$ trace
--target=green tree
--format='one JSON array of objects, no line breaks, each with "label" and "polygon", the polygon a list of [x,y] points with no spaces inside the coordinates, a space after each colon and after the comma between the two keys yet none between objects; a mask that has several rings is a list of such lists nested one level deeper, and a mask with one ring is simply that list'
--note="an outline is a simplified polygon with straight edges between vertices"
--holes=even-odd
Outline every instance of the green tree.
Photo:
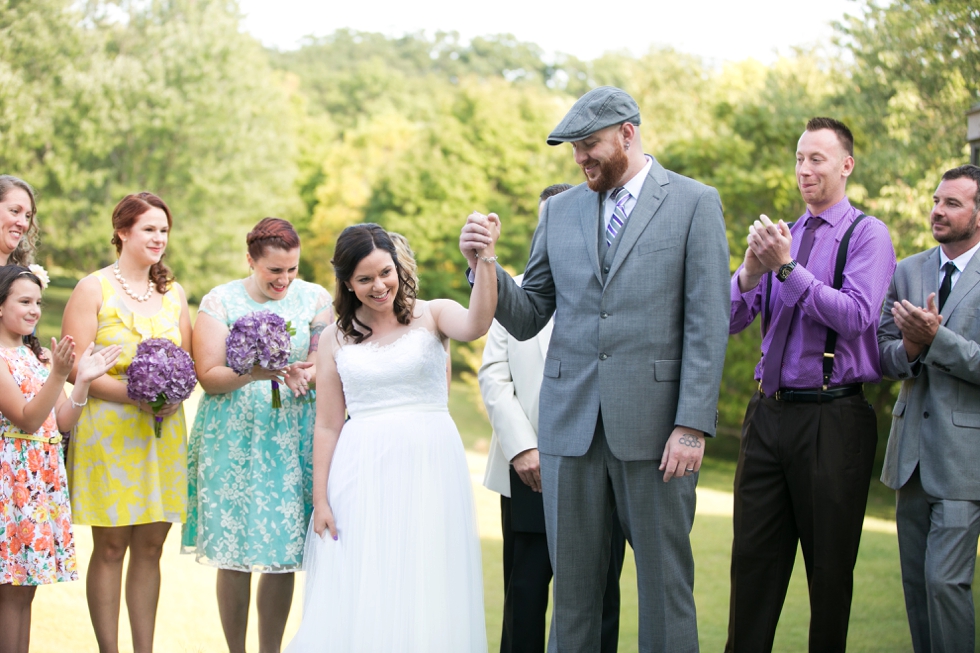
[{"label": "green tree", "polygon": [[[255,221],[267,214],[295,217],[303,211],[295,188],[296,158],[288,97],[268,64],[266,54],[255,40],[240,32],[236,4],[217,0],[180,0],[124,3],[88,2],[80,16],[72,4],[49,1],[16,4],[1,20],[13,39],[12,54],[0,72],[12,78],[41,109],[35,133],[29,121],[15,121],[20,133],[12,143],[5,139],[1,161],[36,184],[42,194],[42,260],[68,272],[88,272],[114,258],[109,244],[111,207],[126,193],[149,189],[166,199],[176,219],[168,259],[193,297],[244,270],[243,235]],[[0,117],[17,112],[0,92]],[[124,12],[124,20],[115,19],[110,5]]]},{"label": "green tree", "polygon": [[465,301],[469,293],[462,273],[465,263],[457,249],[458,234],[467,214],[475,210],[499,212],[506,226],[498,250],[504,263],[516,272],[523,269],[537,217],[537,197],[544,186],[563,181],[576,181],[580,173],[572,167],[570,154],[547,146],[543,138],[560,117],[562,107],[552,102],[549,93],[518,88],[502,79],[473,80],[443,86],[438,95],[431,95],[433,118],[427,121],[408,121],[395,112],[364,119],[356,128],[345,131],[341,143],[331,151],[324,163],[325,179],[317,191],[318,204],[311,223],[316,250],[318,279],[330,274],[327,265],[337,235],[345,226],[363,221],[376,222],[407,236],[415,249],[420,264],[422,293],[424,297],[449,296]]},{"label": "green tree", "polygon": [[968,0],[901,0],[887,3],[868,0],[858,15],[851,16],[837,26],[841,43],[855,59],[840,103],[854,118],[856,139],[867,144],[866,164],[854,171],[856,178],[869,190],[871,208],[890,225],[900,259],[933,244],[926,231],[931,198],[943,170],[966,162],[965,111],[980,98],[980,6]]}]

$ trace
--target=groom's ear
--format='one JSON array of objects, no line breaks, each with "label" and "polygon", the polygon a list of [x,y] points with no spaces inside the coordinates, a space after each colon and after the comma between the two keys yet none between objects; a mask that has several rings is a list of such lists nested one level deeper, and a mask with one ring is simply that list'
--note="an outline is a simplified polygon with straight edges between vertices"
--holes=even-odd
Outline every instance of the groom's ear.
[{"label": "groom's ear", "polygon": [[620,132],[625,142],[629,143],[630,141],[634,140],[637,132],[637,126],[628,121],[620,124]]}]

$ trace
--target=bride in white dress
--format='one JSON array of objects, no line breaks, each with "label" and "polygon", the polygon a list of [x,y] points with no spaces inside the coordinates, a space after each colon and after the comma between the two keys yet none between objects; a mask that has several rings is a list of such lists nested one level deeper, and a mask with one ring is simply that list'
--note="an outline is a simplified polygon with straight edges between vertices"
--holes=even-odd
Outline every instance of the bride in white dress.
[{"label": "bride in white dress", "polygon": [[[484,615],[481,554],[468,470],[460,437],[447,409],[446,338],[471,341],[489,330],[496,304],[496,279],[493,243],[483,253],[476,270],[469,310],[450,300],[415,301],[414,284],[399,266],[392,240],[379,225],[364,224],[346,228],[338,239],[333,261],[337,282],[335,305],[339,318],[322,336],[317,369],[317,411],[314,441],[314,513],[305,551],[306,591],[302,624],[286,653],[338,653],[485,653],[487,649]],[[500,226],[493,214],[487,220],[496,240]]]}]

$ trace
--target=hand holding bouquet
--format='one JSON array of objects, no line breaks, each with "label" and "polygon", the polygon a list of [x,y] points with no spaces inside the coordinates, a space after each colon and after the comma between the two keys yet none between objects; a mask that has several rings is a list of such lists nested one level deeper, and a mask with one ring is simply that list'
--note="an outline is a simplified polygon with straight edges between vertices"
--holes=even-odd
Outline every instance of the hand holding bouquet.
[{"label": "hand holding bouquet", "polygon": [[[290,337],[296,333],[289,323],[280,316],[270,311],[265,310],[246,314],[234,323],[226,340],[226,352],[228,367],[240,375],[249,374],[254,365],[270,371],[277,372],[287,367],[292,346]],[[272,407],[277,409],[282,407],[278,381],[272,378]]]},{"label": "hand holding bouquet", "polygon": [[141,342],[128,369],[127,393],[130,399],[140,402],[146,401],[152,409],[155,417],[154,432],[158,439],[161,435],[162,417],[158,414],[165,404],[179,404],[190,396],[197,382],[193,361],[187,352],[166,338],[151,338]]}]

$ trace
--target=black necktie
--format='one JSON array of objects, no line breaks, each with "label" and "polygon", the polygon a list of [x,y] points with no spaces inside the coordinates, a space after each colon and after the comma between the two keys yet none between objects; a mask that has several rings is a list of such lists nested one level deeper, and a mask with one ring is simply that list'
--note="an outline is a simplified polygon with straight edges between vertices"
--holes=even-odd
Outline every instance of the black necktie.
[{"label": "black necktie", "polygon": [[956,271],[956,266],[952,261],[948,261],[943,267],[945,273],[940,286],[938,295],[939,299],[938,306],[940,313],[951,291],[953,273]]}]

